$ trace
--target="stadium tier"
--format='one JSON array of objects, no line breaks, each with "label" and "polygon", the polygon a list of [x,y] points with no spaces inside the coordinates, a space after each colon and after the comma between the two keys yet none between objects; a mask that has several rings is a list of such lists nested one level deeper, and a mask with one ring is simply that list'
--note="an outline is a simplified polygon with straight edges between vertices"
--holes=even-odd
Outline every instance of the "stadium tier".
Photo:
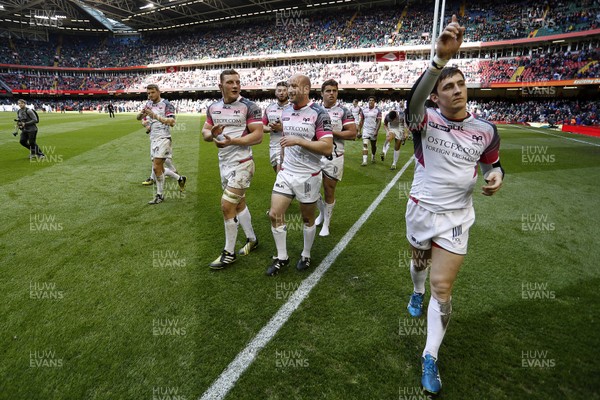
[{"label": "stadium tier", "polygon": [[[417,4],[340,9],[333,20],[328,14],[314,13],[306,14],[300,19],[278,17],[266,24],[263,20],[228,24],[224,27],[199,28],[182,33],[178,31],[122,37],[75,36],[60,32],[51,32],[46,41],[10,37],[0,43],[0,87],[7,93],[35,93],[40,95],[140,93],[149,82],[158,83],[166,91],[216,91],[216,77],[222,68],[234,67],[241,72],[244,90],[272,89],[275,83],[288,77],[294,72],[305,72],[317,86],[329,77],[338,80],[343,88],[366,89],[407,89],[426,67],[429,54],[432,6],[425,2]],[[458,14],[466,27],[465,43],[458,59],[451,61],[466,72],[469,88],[521,87],[524,83],[535,87],[540,81],[555,86],[597,85],[598,69],[600,34],[599,24],[600,8],[597,2],[584,1],[575,3],[550,2],[543,5],[533,1],[518,3],[481,2],[473,4],[451,1],[446,4],[445,15]]]}]

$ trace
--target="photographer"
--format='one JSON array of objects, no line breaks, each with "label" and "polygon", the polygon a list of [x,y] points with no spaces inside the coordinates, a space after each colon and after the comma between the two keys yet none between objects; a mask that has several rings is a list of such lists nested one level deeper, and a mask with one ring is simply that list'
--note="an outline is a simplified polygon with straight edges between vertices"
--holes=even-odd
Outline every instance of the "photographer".
[{"label": "photographer", "polygon": [[36,143],[36,138],[38,130],[37,127],[38,119],[34,111],[26,107],[26,101],[23,99],[18,99],[18,105],[19,109],[17,112],[17,117],[16,121],[18,127],[21,131],[20,140],[20,144],[29,150],[30,152],[29,158],[32,159],[36,157],[44,158],[45,156]]}]

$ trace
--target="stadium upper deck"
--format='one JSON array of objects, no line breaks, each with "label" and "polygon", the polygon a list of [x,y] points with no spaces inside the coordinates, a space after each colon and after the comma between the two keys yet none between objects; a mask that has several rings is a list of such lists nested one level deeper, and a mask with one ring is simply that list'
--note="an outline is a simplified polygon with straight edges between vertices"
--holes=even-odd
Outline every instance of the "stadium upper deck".
[{"label": "stadium upper deck", "polygon": [[[216,87],[213,71],[229,66],[244,70],[246,84],[258,89],[272,86],[291,68],[311,71],[316,84],[325,76],[337,78],[344,85],[379,87],[385,83],[400,87],[409,86],[423,69],[421,59],[428,59],[432,11],[431,4],[405,4],[400,5],[380,5],[376,7],[344,8],[331,13],[286,12],[267,20],[251,20],[241,25],[228,24],[224,26],[184,32],[168,31],[131,38],[74,36],[53,34],[48,41],[13,39],[0,43],[0,72],[0,85],[7,91],[40,91],[46,94],[60,94],[70,91],[101,93],[142,90],[147,81],[159,81],[172,90],[204,90]],[[600,40],[600,2],[586,0],[577,2],[547,2],[542,6],[536,1],[495,3],[488,1],[474,5],[453,1],[447,3],[445,15],[458,14],[467,28],[466,43],[460,56],[472,87],[492,87],[498,84],[521,82],[551,82],[598,77],[598,44]],[[392,56],[399,62],[386,62]]]},{"label": "stadium upper deck", "polygon": [[[48,41],[13,39],[0,42],[0,64],[90,68],[126,67],[162,63],[179,63],[187,61],[273,54],[288,55],[301,52],[316,52],[345,49],[368,49],[391,46],[409,46],[429,43],[433,10],[430,3],[411,4],[343,9],[334,13],[310,13],[300,10],[291,10],[277,14],[266,20],[252,21],[184,32],[166,31],[127,39],[115,37],[79,36],[52,34]],[[593,30],[600,26],[600,2],[588,0],[574,2],[547,2],[545,7],[534,1],[497,3],[489,0],[472,5],[456,1],[448,1],[445,12],[446,18],[455,13],[467,28],[465,42],[487,42],[523,38],[535,38],[563,33]]]}]

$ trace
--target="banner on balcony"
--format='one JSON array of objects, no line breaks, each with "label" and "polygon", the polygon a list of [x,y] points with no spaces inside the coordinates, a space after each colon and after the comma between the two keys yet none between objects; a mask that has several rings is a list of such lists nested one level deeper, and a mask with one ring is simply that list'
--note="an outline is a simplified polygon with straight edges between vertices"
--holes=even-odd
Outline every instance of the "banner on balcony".
[{"label": "banner on balcony", "polygon": [[376,62],[385,62],[404,61],[406,58],[406,53],[404,52],[389,52],[385,53],[381,52],[383,53],[376,53]]}]

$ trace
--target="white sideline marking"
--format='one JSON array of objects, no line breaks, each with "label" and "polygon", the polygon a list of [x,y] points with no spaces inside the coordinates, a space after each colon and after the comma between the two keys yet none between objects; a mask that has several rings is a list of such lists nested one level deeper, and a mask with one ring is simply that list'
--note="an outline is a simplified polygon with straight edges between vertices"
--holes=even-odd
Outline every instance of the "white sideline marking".
[{"label": "white sideline marking", "polygon": [[396,183],[411,163],[414,157],[413,155],[356,222],[340,240],[310,276],[306,278],[288,300],[240,353],[235,358],[206,391],[199,400],[219,400],[225,397],[248,367],[252,364],[258,354],[270,341],[303,301],[351,240]]},{"label": "white sideline marking", "polygon": [[524,130],[528,130],[547,135],[554,136],[560,138],[590,145],[600,147],[600,144],[595,143],[573,138],[568,137],[559,135],[533,128],[526,128],[521,126],[515,125],[516,126]]}]

